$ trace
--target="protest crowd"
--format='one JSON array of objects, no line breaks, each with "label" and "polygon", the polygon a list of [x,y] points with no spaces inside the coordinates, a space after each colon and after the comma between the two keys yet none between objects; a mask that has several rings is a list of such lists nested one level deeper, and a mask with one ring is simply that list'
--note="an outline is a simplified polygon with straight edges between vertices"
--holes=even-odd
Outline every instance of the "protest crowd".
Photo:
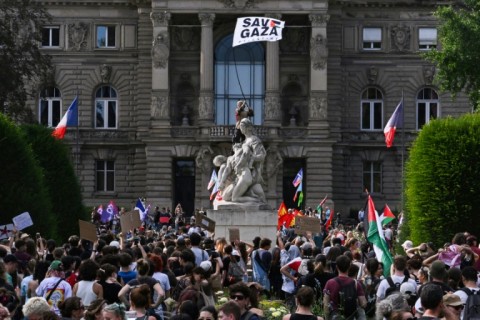
[{"label": "protest crowd", "polygon": [[[319,219],[322,230],[317,233],[296,234],[296,229],[284,224],[279,226],[275,239],[261,238],[227,240],[201,228],[192,217],[188,219],[179,204],[174,211],[157,207],[148,214],[140,227],[126,232],[120,229],[119,217],[125,210],[120,210],[108,221],[102,221],[102,215],[93,210],[91,223],[97,227],[98,241],[89,241],[72,234],[65,244],[15,230],[12,236],[0,244],[0,318],[39,320],[61,319],[112,320],[136,319],[141,320],[244,320],[273,319],[293,320],[386,319],[398,320],[429,319],[471,319],[480,317],[480,299],[477,274],[480,269],[478,242],[476,236],[466,233],[457,233],[441,248],[434,248],[431,243],[413,243],[409,241],[396,245],[402,252],[394,252],[396,228],[389,222],[380,230],[392,257],[389,264],[379,258],[365,233],[362,212],[354,225],[345,226],[337,221],[334,225],[315,210],[308,210],[303,214]],[[287,312],[272,314],[261,307],[261,301],[280,300]]]}]

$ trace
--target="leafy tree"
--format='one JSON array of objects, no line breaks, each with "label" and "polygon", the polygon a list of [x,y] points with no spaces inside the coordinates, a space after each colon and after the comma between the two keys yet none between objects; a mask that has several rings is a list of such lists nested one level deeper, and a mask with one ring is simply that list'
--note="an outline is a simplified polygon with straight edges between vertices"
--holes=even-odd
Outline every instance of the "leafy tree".
[{"label": "leafy tree", "polygon": [[478,213],[480,206],[480,179],[480,160],[480,114],[468,114],[458,119],[448,118],[432,121],[422,129],[411,149],[406,167],[406,209],[410,238],[415,243],[433,241],[437,246],[450,241],[455,232],[469,231],[473,234],[480,234],[480,227]]},{"label": "leafy tree", "polygon": [[0,5],[0,69],[2,73],[0,80],[0,111],[17,121],[28,122],[34,122],[32,109],[24,107],[29,94],[29,88],[36,89],[34,83],[51,84],[51,64],[50,57],[41,53],[38,46],[42,39],[41,32],[42,28],[51,18],[36,0],[1,0]]},{"label": "leafy tree", "polygon": [[476,0],[466,0],[456,2],[455,6],[440,6],[435,13],[441,23],[438,30],[438,37],[442,47],[438,50],[433,50],[425,54],[425,57],[436,65],[437,69],[436,80],[441,89],[445,91],[449,91],[454,95],[464,90],[469,96],[471,102],[476,110],[480,104],[480,57],[478,53],[480,52],[480,43],[478,40],[480,37],[480,1]]},{"label": "leafy tree", "polygon": [[26,125],[22,127],[27,139],[30,143],[40,165],[43,169],[46,185],[49,191],[50,198],[52,199],[52,212],[54,216],[60,238],[66,240],[71,234],[78,234],[78,220],[88,220],[89,218],[82,204],[82,200],[80,186],[71,163],[66,145],[51,136],[51,130],[43,126],[38,125]]},{"label": "leafy tree", "polygon": [[26,141],[25,137],[21,130],[16,126],[4,115],[0,114],[0,149],[2,153],[0,157],[0,215],[1,219],[0,224],[6,224],[11,223],[13,217],[26,211],[30,213],[34,224],[31,228],[49,237],[56,237],[56,227],[51,210],[51,201],[45,183],[42,170],[39,165],[30,146]]}]

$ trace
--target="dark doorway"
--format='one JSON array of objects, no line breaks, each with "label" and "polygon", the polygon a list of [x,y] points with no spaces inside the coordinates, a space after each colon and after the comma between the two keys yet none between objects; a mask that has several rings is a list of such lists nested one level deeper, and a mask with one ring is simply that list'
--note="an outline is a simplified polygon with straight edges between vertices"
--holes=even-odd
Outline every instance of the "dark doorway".
[{"label": "dark doorway", "polygon": [[[293,208],[302,209],[305,207],[306,195],[306,173],[305,159],[301,158],[288,158],[284,159],[283,166],[283,199],[287,208]],[[304,199],[300,206],[298,206],[298,196],[295,202],[293,200],[297,188],[292,184],[297,174],[303,167],[303,195]]]},{"label": "dark doorway", "polygon": [[188,217],[192,215],[194,211],[195,195],[195,164],[194,160],[190,159],[175,159],[174,162],[175,173],[174,190],[174,199],[173,208],[175,208],[178,203],[181,203],[183,209],[185,213]]}]

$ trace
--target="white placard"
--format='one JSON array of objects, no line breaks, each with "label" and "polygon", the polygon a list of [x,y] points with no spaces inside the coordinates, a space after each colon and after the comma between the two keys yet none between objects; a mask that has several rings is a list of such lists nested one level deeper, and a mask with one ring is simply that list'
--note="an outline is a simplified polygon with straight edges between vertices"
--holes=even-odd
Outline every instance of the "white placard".
[{"label": "white placard", "polygon": [[15,226],[17,230],[22,230],[33,225],[33,222],[29,213],[30,212],[25,212],[17,216],[12,219]]}]

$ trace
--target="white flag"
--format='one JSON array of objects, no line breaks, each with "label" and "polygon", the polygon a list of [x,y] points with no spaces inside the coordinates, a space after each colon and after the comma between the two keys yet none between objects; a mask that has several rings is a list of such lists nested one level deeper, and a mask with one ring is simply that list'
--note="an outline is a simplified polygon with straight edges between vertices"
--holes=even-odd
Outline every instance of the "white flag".
[{"label": "white flag", "polygon": [[282,39],[282,31],[285,25],[285,21],[266,17],[243,17],[237,19],[237,22],[234,34],[233,43],[232,47],[234,47],[246,43],[260,41],[277,41]]}]

